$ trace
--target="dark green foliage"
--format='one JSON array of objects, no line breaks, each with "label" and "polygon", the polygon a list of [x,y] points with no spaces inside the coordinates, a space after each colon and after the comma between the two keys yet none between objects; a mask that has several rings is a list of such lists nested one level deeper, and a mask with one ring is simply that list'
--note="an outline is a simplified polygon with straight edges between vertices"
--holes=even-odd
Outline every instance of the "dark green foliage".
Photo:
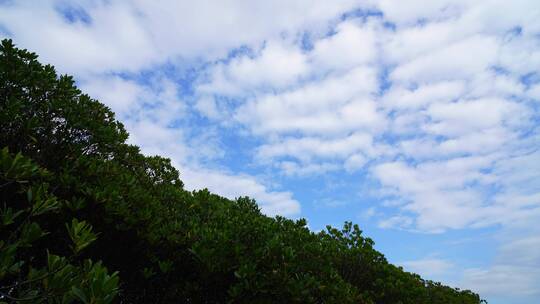
[{"label": "dark green foliage", "polygon": [[53,67],[40,65],[35,54],[15,48],[11,41],[3,40],[0,50],[0,228],[0,302],[63,303],[419,303],[480,303],[480,297],[469,291],[461,291],[422,279],[388,263],[382,254],[373,249],[373,241],[363,236],[358,226],[348,223],[340,230],[328,227],[327,231],[316,234],[307,229],[305,220],[294,221],[280,217],[270,218],[261,214],[254,200],[242,197],[232,201],[205,191],[185,192],[178,172],[166,158],[142,156],[137,147],[126,144],[127,133],[108,108],[78,90],[70,76],[58,76]]},{"label": "dark green foliage", "polygon": [[[51,231],[44,228],[48,219],[59,218],[63,202],[49,192],[49,185],[51,174],[20,154],[13,155],[5,148],[0,151],[0,183],[2,198],[1,216],[0,267],[0,299],[9,302],[44,303],[112,303],[118,292],[118,273],[109,274],[106,268],[100,263],[93,263],[90,259],[82,260],[77,257],[85,247],[89,246],[97,238],[88,223],[73,218],[70,224],[66,223],[67,230],[60,229],[53,239]],[[52,246],[47,246],[48,241],[58,242],[64,250],[54,250],[63,256],[52,254]]]}]

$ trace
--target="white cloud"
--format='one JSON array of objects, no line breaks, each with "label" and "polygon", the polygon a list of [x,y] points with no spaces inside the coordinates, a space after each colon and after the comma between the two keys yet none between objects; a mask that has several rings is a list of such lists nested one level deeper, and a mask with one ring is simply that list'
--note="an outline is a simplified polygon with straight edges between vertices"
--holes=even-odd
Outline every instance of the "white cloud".
[{"label": "white cloud", "polygon": [[413,272],[421,275],[421,276],[432,280],[434,276],[438,276],[444,274],[450,270],[454,268],[453,263],[447,260],[438,258],[424,258],[424,259],[405,261],[400,263],[406,271]]},{"label": "white cloud", "polygon": [[62,72],[82,74],[120,69],[130,71],[135,71],[158,60],[158,54],[152,46],[154,42],[150,34],[137,16],[135,8],[125,2],[117,2],[106,4],[89,5],[87,9],[92,21],[91,24],[78,23],[68,23],[55,9],[56,1],[34,1],[32,2],[17,2],[7,6],[3,6],[0,12],[0,19],[9,32],[16,36],[18,45],[37,51],[43,60],[54,64]]},{"label": "white cloud", "polygon": [[416,24],[416,22],[425,20],[430,21],[435,21],[459,16],[464,8],[466,1],[459,1],[435,0],[427,2],[420,0],[409,0],[398,2],[390,0],[383,0],[381,1],[377,1],[378,7],[383,11],[385,18],[400,25]]},{"label": "white cloud", "polygon": [[463,82],[459,81],[443,81],[436,83],[424,85],[412,90],[398,86],[393,86],[390,91],[385,94],[382,101],[389,109],[404,110],[413,110],[421,108],[433,103],[444,102],[444,103],[453,101],[462,96],[465,90],[465,86]]},{"label": "white cloud", "polygon": [[191,153],[184,143],[185,139],[185,134],[181,130],[167,127],[155,122],[148,120],[144,120],[142,121],[130,121],[126,122],[126,127],[130,135],[129,142],[138,145],[146,155],[158,155],[175,159],[187,159]]},{"label": "white cloud", "polygon": [[249,196],[256,199],[263,213],[272,216],[276,215],[291,216],[296,215],[300,213],[300,205],[298,201],[294,199],[291,192],[283,191],[273,191],[264,186],[251,176],[245,175],[232,174],[214,170],[207,170],[200,168],[192,169],[184,168],[181,172],[183,181],[188,189],[200,189],[207,188],[211,191],[220,195],[233,199],[240,196]]},{"label": "white cloud", "polygon": [[536,296],[540,295],[540,288],[537,283],[540,279],[540,238],[536,235],[534,236],[518,237],[502,245],[496,258],[494,265],[484,268],[471,268],[465,270],[463,278],[463,284],[469,286],[485,296]]},{"label": "white cloud", "polygon": [[[135,1],[137,7],[143,12],[148,25],[152,30],[163,51],[171,49],[189,55],[211,54],[215,52],[221,52],[245,44],[257,43],[272,37],[276,37],[284,32],[294,33],[305,28],[324,26],[325,22],[336,17],[340,13],[360,5],[354,1],[342,1],[334,3],[329,3],[325,1],[292,1],[254,2],[230,1],[217,3],[210,1],[162,1],[158,3],[143,1]],[[176,39],[170,39],[172,33]]]},{"label": "white cloud", "polygon": [[299,131],[303,133],[322,134],[333,134],[346,132],[361,128],[379,130],[384,127],[384,117],[378,112],[376,104],[370,98],[370,94],[374,93],[377,89],[376,72],[371,68],[359,67],[343,75],[335,77],[330,77],[321,81],[310,83],[301,88],[277,94],[269,94],[263,95],[238,108],[236,118],[241,123],[249,126],[254,133],[283,133]]},{"label": "white cloud", "polygon": [[316,41],[313,50],[309,55],[317,72],[328,71],[338,71],[344,69],[348,69],[363,64],[372,63],[376,58],[376,34],[372,24],[358,24],[352,21],[346,21],[339,24],[335,29],[336,33],[328,38],[321,39]]},{"label": "white cloud", "polygon": [[243,96],[254,90],[264,90],[270,88],[273,90],[293,85],[300,77],[306,73],[309,67],[306,62],[307,58],[296,45],[275,40],[266,42],[261,50],[257,52],[255,56],[243,55],[233,58],[230,62],[224,63],[219,63],[212,67],[209,77],[211,82],[199,85],[198,92],[204,94],[217,94],[237,96]]},{"label": "white cloud", "polygon": [[425,126],[426,131],[437,135],[456,136],[509,124],[520,123],[520,122],[527,110],[519,105],[505,100],[486,98],[485,99],[467,100],[454,103],[441,103],[432,105],[426,110],[432,122]]},{"label": "white cloud", "polygon": [[540,102],[540,84],[536,84],[532,86],[527,90],[527,95],[531,98],[535,100],[536,102]]},{"label": "white cloud", "polygon": [[381,220],[378,224],[379,228],[384,228],[382,229],[391,228],[410,228],[412,224],[413,225],[414,221],[412,217],[406,216],[397,215]]},{"label": "white cloud", "polygon": [[498,63],[506,68],[515,75],[522,75],[534,70],[538,70],[540,66],[540,53],[539,49],[540,43],[535,37],[539,31],[538,30],[528,35],[524,35],[512,38],[511,40],[505,42],[501,47]]},{"label": "white cloud", "polygon": [[234,60],[227,65],[232,81],[237,84],[249,87],[265,86],[271,86],[272,88],[285,86],[295,82],[297,78],[306,72],[307,66],[305,57],[300,50],[293,45],[285,45],[280,42],[271,41],[266,43],[265,48],[261,51],[261,55],[253,60],[243,57]]},{"label": "white cloud", "polygon": [[540,278],[540,271],[527,267],[498,265],[487,269],[475,268],[467,269],[464,273],[464,278],[463,285],[473,289],[486,297],[492,296],[502,296],[510,297],[518,295],[518,296],[537,295],[539,292],[537,283]]},{"label": "white cloud", "polygon": [[435,151],[435,155],[439,154],[448,155],[473,153],[473,154],[478,155],[489,154],[495,152],[503,147],[507,141],[508,142],[514,139],[512,134],[506,130],[501,128],[493,128],[476,132],[472,131],[465,135],[443,141],[439,146],[440,154]]},{"label": "white cloud", "polygon": [[495,164],[493,171],[503,189],[495,198],[495,202],[497,207],[501,208],[503,213],[511,213],[522,209],[521,222],[512,223],[512,226],[522,225],[534,227],[534,221],[536,221],[536,212],[540,205],[540,152],[529,153],[507,158]]},{"label": "white cloud", "polygon": [[359,217],[360,218],[363,220],[368,220],[378,215],[377,210],[375,207],[372,207],[368,208],[361,213]]},{"label": "white cloud", "polygon": [[300,163],[292,161],[279,161],[276,167],[280,169],[285,175],[290,176],[299,176],[318,175],[333,171],[341,170],[341,166],[335,163],[330,162],[322,163]]},{"label": "white cloud", "polygon": [[[540,168],[537,164],[538,153],[508,157],[499,151],[497,154],[489,154],[482,157],[462,157],[437,161],[425,161],[415,166],[409,165],[403,162],[384,163],[374,167],[372,173],[383,185],[395,190],[400,197],[405,198],[409,202],[398,205],[401,210],[416,214],[416,227],[408,227],[427,231],[440,232],[448,228],[483,227],[500,223],[506,227],[536,227],[540,212],[540,190],[538,183],[540,176]],[[402,226],[400,222],[391,218],[381,221],[381,227]],[[494,185],[498,191],[493,193]]]},{"label": "white cloud", "polygon": [[88,25],[82,22],[68,23],[55,9],[60,1],[51,1],[16,2],[1,7],[0,14],[2,24],[8,32],[17,37],[17,42],[24,47],[37,51],[46,61],[54,64],[64,72],[82,74],[90,72],[101,72],[113,70],[136,71],[177,57],[188,58],[216,58],[226,54],[230,49],[245,45],[257,44],[270,38],[277,38],[280,34],[287,33],[291,35],[302,29],[324,27],[328,21],[337,17],[339,13],[360,6],[354,1],[329,2],[325,1],[295,1],[252,2],[230,1],[216,3],[208,1],[161,1],[157,2],[139,1],[108,1],[104,2],[84,1],[67,4],[83,8],[92,20]]},{"label": "white cloud", "polygon": [[[487,157],[463,157],[445,161],[425,162],[414,167],[403,162],[385,163],[375,166],[372,171],[374,175],[383,185],[397,190],[399,195],[411,201],[400,207],[402,210],[416,214],[416,227],[421,230],[435,232],[440,232],[450,228],[463,228],[482,219],[482,207],[484,199],[481,189],[492,181],[492,176],[481,171],[490,167],[492,161]],[[395,222],[401,226],[400,222],[384,220],[380,223],[382,227],[390,227]],[[469,187],[470,183],[479,185],[473,188]]]},{"label": "white cloud", "polygon": [[428,83],[438,81],[452,80],[458,78],[467,79],[487,69],[496,62],[498,45],[496,38],[482,35],[477,35],[449,45],[419,57],[411,61],[400,64],[391,74],[391,80],[406,83]]},{"label": "white cloud", "polygon": [[448,20],[443,22],[431,22],[421,26],[413,26],[398,29],[395,34],[389,35],[385,42],[384,50],[385,54],[384,60],[390,63],[398,63],[411,61],[424,55],[445,47],[445,46],[463,39],[475,31],[472,28],[464,27],[456,28],[456,22],[452,20]]},{"label": "white cloud", "polygon": [[81,85],[81,89],[94,98],[106,103],[117,115],[127,114],[131,109],[140,107],[140,101],[139,97],[143,94],[146,94],[146,90],[133,81],[123,79],[120,77],[110,76],[108,77],[97,77],[84,81]]},{"label": "white cloud", "polygon": [[367,162],[367,158],[361,153],[357,153],[352,155],[347,158],[344,165],[346,170],[350,172],[356,171],[362,168],[366,163]]},{"label": "white cloud", "polygon": [[195,107],[198,112],[209,118],[213,119],[217,119],[221,117],[222,117],[222,111],[219,109],[217,104],[214,98],[209,96],[204,96],[200,98],[196,101]]},{"label": "white cloud", "polygon": [[525,87],[516,77],[493,72],[487,73],[479,73],[473,78],[469,84],[470,90],[470,96],[475,96],[479,97],[486,96],[497,96],[503,98],[508,98],[514,96],[520,96],[524,93]]},{"label": "white cloud", "polygon": [[344,158],[356,152],[364,151],[368,154],[374,154],[374,149],[372,146],[372,138],[369,134],[361,133],[356,133],[347,137],[333,140],[322,140],[316,137],[312,138],[306,137],[298,139],[287,139],[279,143],[265,145],[261,146],[257,152],[257,156],[263,159],[270,159],[282,156],[291,156],[301,160],[308,161],[315,157],[326,158]]}]

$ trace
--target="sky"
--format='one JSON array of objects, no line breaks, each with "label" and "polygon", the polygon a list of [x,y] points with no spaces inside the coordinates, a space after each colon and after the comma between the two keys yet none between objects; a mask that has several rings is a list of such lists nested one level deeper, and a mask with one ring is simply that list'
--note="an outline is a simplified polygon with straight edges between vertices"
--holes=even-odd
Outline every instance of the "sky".
[{"label": "sky", "polygon": [[307,219],[310,230],[319,231],[327,225],[340,226],[345,221],[357,222],[390,261],[430,279],[478,292],[491,303],[540,303],[540,1],[451,0],[285,1],[104,1],[0,0],[0,37],[13,39],[18,46],[36,52],[43,63],[53,64],[61,74],[73,74],[80,89],[109,106],[130,132],[129,142],[140,146],[145,154],[168,156],[180,171],[187,189],[205,188],[229,198],[246,195],[256,199],[265,214]]}]

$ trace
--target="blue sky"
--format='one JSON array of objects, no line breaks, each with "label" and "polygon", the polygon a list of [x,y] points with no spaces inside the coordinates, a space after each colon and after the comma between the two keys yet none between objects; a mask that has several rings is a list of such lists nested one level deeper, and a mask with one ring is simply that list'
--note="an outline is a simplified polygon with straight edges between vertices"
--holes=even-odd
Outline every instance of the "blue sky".
[{"label": "blue sky", "polygon": [[348,219],[359,224],[391,262],[429,278],[476,291],[493,303],[540,303],[540,4],[536,1],[399,0],[354,1],[35,1],[0,1],[0,36],[13,38],[15,43],[38,53],[41,61],[55,65],[60,73],[74,74],[80,88],[112,108],[131,134],[130,141],[142,147],[144,153],[168,156],[180,170],[187,189],[207,188],[230,198],[246,194],[256,198],[265,214],[307,218],[310,229],[318,231],[328,224],[338,226]]}]

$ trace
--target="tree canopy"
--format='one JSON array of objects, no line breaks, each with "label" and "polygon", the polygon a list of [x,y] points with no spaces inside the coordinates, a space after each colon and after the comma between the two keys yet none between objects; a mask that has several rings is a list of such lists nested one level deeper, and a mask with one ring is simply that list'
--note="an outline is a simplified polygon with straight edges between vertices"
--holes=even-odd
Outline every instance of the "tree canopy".
[{"label": "tree canopy", "polygon": [[39,64],[36,54],[16,48],[11,40],[3,40],[0,49],[0,303],[335,303],[459,303],[468,304],[485,302],[474,292],[449,287],[424,279],[389,263],[382,254],[373,248],[374,242],[363,235],[358,225],[346,222],[342,228],[327,227],[326,231],[316,233],[307,229],[306,221],[264,216],[254,200],[246,197],[230,200],[204,190],[190,192],[184,189],[179,173],[165,157],[143,155],[137,146],[127,144],[128,133],[109,108],[77,89],[71,76],[58,75],[53,66]]}]

